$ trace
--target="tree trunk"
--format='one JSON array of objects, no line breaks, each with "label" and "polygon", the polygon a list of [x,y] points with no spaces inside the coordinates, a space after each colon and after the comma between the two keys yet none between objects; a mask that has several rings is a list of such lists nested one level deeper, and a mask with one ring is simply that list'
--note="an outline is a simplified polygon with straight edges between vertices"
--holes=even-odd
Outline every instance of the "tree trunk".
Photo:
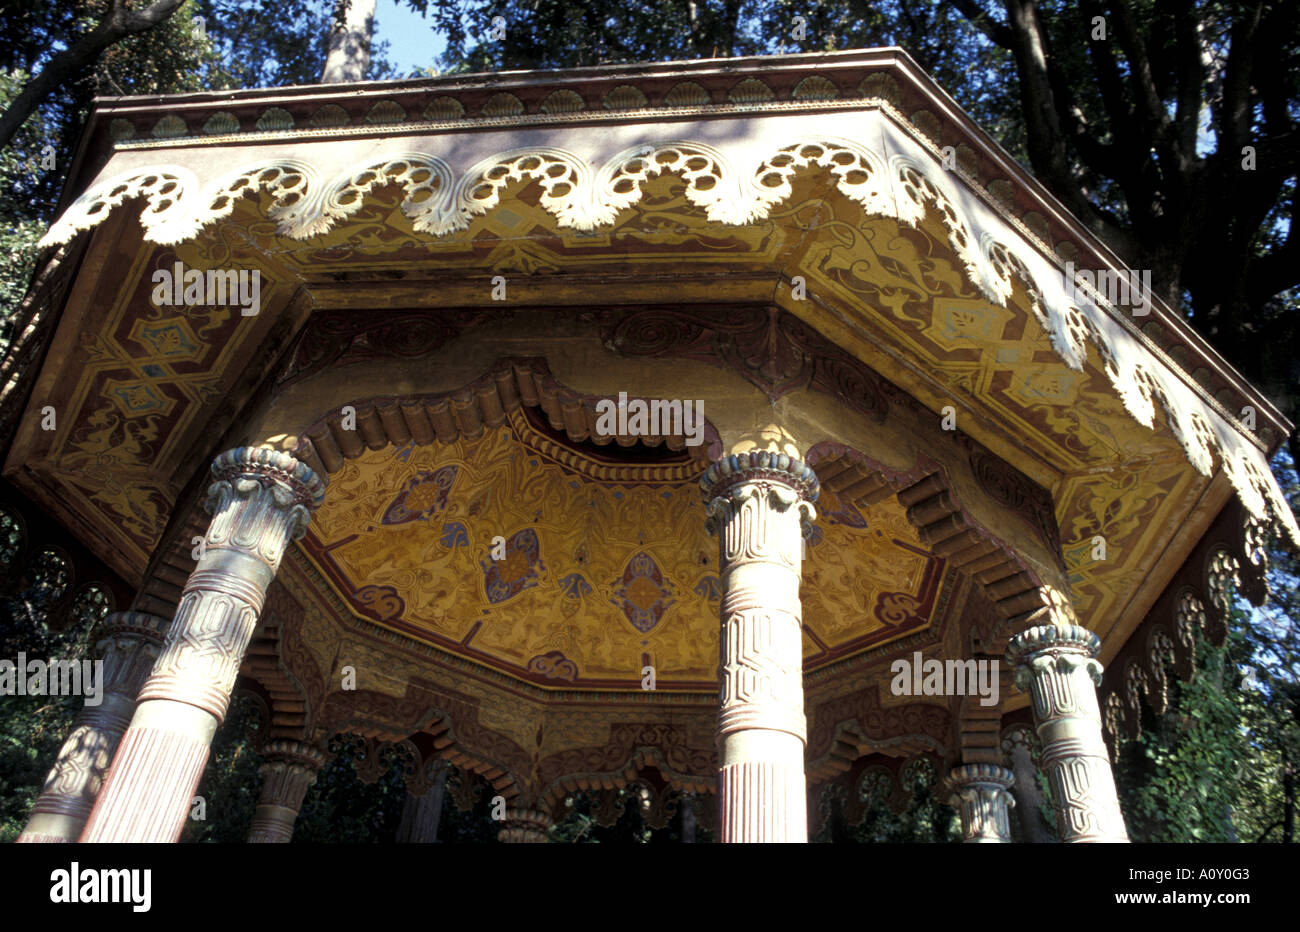
[{"label": "tree trunk", "polygon": [[329,40],[329,49],[323,70],[321,84],[364,81],[369,64],[376,0],[338,0]]},{"label": "tree trunk", "polygon": [[1283,843],[1292,844],[1295,838],[1295,825],[1296,807],[1294,769],[1284,750],[1283,755],[1283,784],[1284,806],[1283,831]]}]

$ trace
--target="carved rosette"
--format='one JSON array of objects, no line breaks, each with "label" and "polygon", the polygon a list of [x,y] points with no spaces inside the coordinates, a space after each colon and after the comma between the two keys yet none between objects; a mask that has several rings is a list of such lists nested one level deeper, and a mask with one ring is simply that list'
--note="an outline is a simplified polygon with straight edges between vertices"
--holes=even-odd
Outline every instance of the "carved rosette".
[{"label": "carved rosette", "polygon": [[961,815],[963,838],[966,843],[1009,843],[1011,839],[1009,811],[1016,803],[1009,791],[1015,780],[1012,772],[1000,766],[984,763],[974,763],[955,767],[948,780]]},{"label": "carved rosette", "polygon": [[1095,634],[1077,626],[1057,627],[1049,625],[1031,628],[1012,639],[1006,659],[1016,667],[1016,686],[1029,692],[1042,753],[1041,764],[1051,787],[1057,814],[1058,835],[1063,842],[1128,842],[1128,838],[1120,810],[1109,758],[1103,739],[1096,687],[1100,685],[1102,668],[1095,658],[1101,645]]},{"label": "carved rosette", "polygon": [[102,698],[99,706],[82,706],[53,766],[18,842],[75,842],[85,825],[121,737],[129,724],[136,697],[158,655],[169,621],[138,612],[120,612],[107,615],[98,627],[91,660],[102,661]]},{"label": "carved rosette", "polygon": [[549,841],[548,830],[553,824],[552,818],[541,810],[506,808],[506,825],[498,832],[498,841],[505,843],[545,843]]},{"label": "carved rosette", "polygon": [[804,462],[786,455],[762,451],[728,456],[710,466],[701,482],[711,533],[718,533],[722,585],[720,645],[720,709],[718,718],[720,834],[722,842],[807,842],[804,766],[806,723],[803,700],[800,584],[803,536],[816,516],[813,504],[820,490],[814,473]]},{"label": "carved rosette", "polygon": [[179,835],[204,766],[214,731],[225,715],[238,670],[271,582],[290,541],[304,534],[312,511],[323,499],[324,483],[307,467],[286,454],[269,449],[238,448],[219,455],[211,467],[213,478],[206,504],[212,517],[196,568],[187,581],[161,653],[140,692],[138,704],[105,785],[85,828],[83,841],[174,841]]},{"label": "carved rosette", "polygon": [[319,750],[297,741],[276,740],[268,743],[264,749],[266,761],[260,769],[262,780],[261,792],[248,837],[248,843],[287,843],[291,840],[294,824],[306,792],[315,782],[319,771],[326,761],[325,755]]}]

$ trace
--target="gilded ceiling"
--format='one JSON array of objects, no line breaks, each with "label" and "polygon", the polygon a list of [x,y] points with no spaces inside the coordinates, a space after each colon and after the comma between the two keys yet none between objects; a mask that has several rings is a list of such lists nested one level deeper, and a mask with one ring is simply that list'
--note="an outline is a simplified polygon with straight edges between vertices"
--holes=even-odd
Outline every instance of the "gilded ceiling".
[{"label": "gilded ceiling", "polygon": [[[641,690],[646,665],[654,669],[656,688],[710,692],[716,688],[718,584],[717,543],[708,537],[696,479],[662,482],[663,467],[643,466],[641,482],[601,483],[546,456],[527,417],[518,411],[508,422],[474,440],[368,451],[332,474],[326,503],[316,512],[303,547],[356,615],[541,686]],[[806,663],[809,669],[920,630],[933,622],[945,562],[924,549],[896,500],[864,513],[827,490],[820,501],[821,517],[810,543],[803,587]]]}]

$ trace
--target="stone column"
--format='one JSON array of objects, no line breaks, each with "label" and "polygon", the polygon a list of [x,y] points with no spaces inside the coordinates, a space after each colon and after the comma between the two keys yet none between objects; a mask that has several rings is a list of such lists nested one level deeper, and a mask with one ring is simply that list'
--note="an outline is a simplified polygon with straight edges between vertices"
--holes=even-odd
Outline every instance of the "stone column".
[{"label": "stone column", "polygon": [[681,843],[688,844],[696,844],[696,823],[695,804],[698,797],[693,793],[686,793],[681,796],[679,804],[681,837]]},{"label": "stone column", "polygon": [[1057,814],[1058,834],[1062,842],[1128,842],[1128,838],[1121,814],[1108,754],[1103,740],[1096,687],[1100,685],[1102,668],[1095,658],[1101,645],[1096,635],[1081,627],[1049,625],[1031,628],[1012,639],[1008,649],[1008,659],[1016,668],[1016,686],[1030,693],[1036,729],[1042,749],[1041,765],[1047,775]]},{"label": "stone column", "polygon": [[417,796],[408,791],[395,838],[395,843],[436,843],[439,828],[447,774],[447,764],[439,760],[433,764],[434,778],[424,795]]},{"label": "stone column", "polygon": [[553,823],[549,815],[538,810],[509,808],[506,811],[506,825],[498,832],[498,840],[505,843],[549,843],[548,831]]},{"label": "stone column", "polygon": [[88,842],[175,841],[179,836],[208,756],[211,740],[227,709],[231,691],[270,583],[290,541],[305,533],[311,510],[323,499],[323,483],[309,468],[281,452],[257,448],[238,448],[219,455],[214,462],[206,507],[212,517],[198,564],[187,582],[161,654],[141,691],[139,702],[81,839]]},{"label": "stone column", "polygon": [[709,531],[720,536],[720,568],[723,592],[720,615],[720,712],[718,717],[720,842],[807,842],[807,822],[804,759],[806,728],[803,697],[801,607],[799,597],[803,532],[816,515],[812,504],[820,491],[814,473],[803,461],[781,454],[760,451],[727,456],[710,466],[700,483],[707,505]]},{"label": "stone column", "polygon": [[325,755],[320,751],[301,742],[288,740],[277,740],[268,743],[263,751],[266,761],[260,769],[262,784],[259,801],[250,828],[248,843],[287,843],[291,840],[295,821],[307,789],[315,783],[318,772],[325,762]]},{"label": "stone column", "polygon": [[76,842],[80,836],[120,740],[129,723],[139,691],[157,656],[169,621],[145,613],[127,612],[110,613],[99,625],[91,659],[102,661],[101,702],[96,706],[85,706],[80,710],[54,764],[18,843]]},{"label": "stone column", "polygon": [[1036,777],[1038,770],[1034,761],[1031,743],[1035,740],[1030,726],[1022,725],[1005,731],[1000,746],[1010,762],[1015,779],[1011,791],[1015,800],[1022,841],[1030,843],[1049,843],[1053,841],[1050,826],[1041,813],[1043,799]]},{"label": "stone column", "polygon": [[997,765],[985,763],[974,763],[957,766],[948,779],[961,815],[963,839],[965,843],[1011,843],[1009,809],[1016,803],[1008,791],[1015,779],[1011,771]]}]

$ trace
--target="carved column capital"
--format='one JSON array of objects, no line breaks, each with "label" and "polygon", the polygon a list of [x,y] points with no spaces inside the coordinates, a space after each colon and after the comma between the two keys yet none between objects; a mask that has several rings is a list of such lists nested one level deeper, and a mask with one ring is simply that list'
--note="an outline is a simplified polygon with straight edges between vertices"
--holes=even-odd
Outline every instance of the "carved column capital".
[{"label": "carved column capital", "polygon": [[1008,645],[1007,658],[1016,668],[1016,685],[1023,690],[1031,680],[1033,675],[1055,669],[1065,675],[1079,668],[1084,669],[1096,686],[1100,686],[1102,667],[1095,659],[1100,650],[1100,639],[1091,631],[1076,625],[1061,626],[1045,625],[1030,628],[1014,637]]},{"label": "carved column capital", "polygon": [[140,701],[168,699],[189,703],[214,716],[219,721],[223,720],[242,656],[262,608],[266,590],[277,571],[289,541],[304,534],[311,511],[323,498],[323,483],[307,466],[278,451],[258,448],[238,448],[218,455],[210,468],[215,481],[210,485],[206,505],[212,516],[196,568],[185,585],[165,647],[140,695]]},{"label": "carved column capital", "polygon": [[955,767],[949,777],[949,785],[960,810],[964,841],[968,843],[1007,843],[1011,841],[1009,809],[1016,804],[1009,791],[1014,782],[1013,772],[999,766],[985,763],[973,763]]},{"label": "carved column capital", "polygon": [[95,629],[93,650],[95,658],[104,660],[104,692],[113,692],[125,697],[134,703],[163,645],[170,620],[142,612],[125,611],[108,614]]},{"label": "carved column capital", "polygon": [[802,528],[806,529],[817,517],[813,505],[820,493],[819,482],[811,467],[796,457],[765,451],[752,451],[747,453],[731,454],[711,464],[699,482],[707,508],[706,529],[714,535],[751,500],[781,512],[795,506]]},{"label": "carved column capital", "polygon": [[1042,747],[1041,765],[1052,787],[1060,839],[1067,842],[1128,840],[1119,806],[1109,759],[1102,736],[1096,688],[1100,683],[1102,668],[1095,658],[1101,645],[1095,634],[1081,627],[1048,625],[1028,629],[1011,640],[1006,659],[1017,666],[1016,683],[1030,694],[1037,733]]},{"label": "carved column capital", "polygon": [[319,771],[326,761],[326,755],[318,749],[298,741],[288,740],[277,740],[268,743],[264,749],[266,760],[260,769],[262,784],[259,800],[247,840],[251,843],[286,843],[290,841],[297,814],[307,791],[315,782]]},{"label": "carved column capital", "polygon": [[539,810],[507,807],[505,825],[498,833],[498,840],[507,843],[545,843],[549,841],[548,831],[554,822],[549,815]]},{"label": "carved column capital", "polygon": [[[224,717],[240,665],[271,583],[290,540],[303,534],[312,509],[323,500],[324,483],[312,470],[289,455],[271,449],[240,447],[218,455],[213,463],[207,506],[212,516],[195,569],[185,584],[165,644],[139,694],[139,702],[107,780],[83,833],[85,841],[175,841],[184,825],[185,814],[206,762],[213,734]],[[305,792],[309,768],[304,762],[271,761],[268,782],[287,781],[286,800]]]}]

